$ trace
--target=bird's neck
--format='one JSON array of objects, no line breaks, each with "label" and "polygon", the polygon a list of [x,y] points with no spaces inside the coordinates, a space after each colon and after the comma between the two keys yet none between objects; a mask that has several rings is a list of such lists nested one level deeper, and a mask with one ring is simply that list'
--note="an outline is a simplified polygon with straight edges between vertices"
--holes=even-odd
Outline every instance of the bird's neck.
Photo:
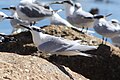
[{"label": "bird's neck", "polygon": [[31,31],[32,35],[32,37],[33,41],[37,48],[37,45],[38,47],[40,43],[41,44],[44,42],[45,38],[44,34],[41,32]]},{"label": "bird's neck", "polygon": [[96,19],[94,23],[94,25],[98,25],[98,24],[102,26],[103,25],[105,25],[109,22],[104,18],[100,18],[102,19]]},{"label": "bird's neck", "polygon": [[51,18],[51,20],[54,20],[56,18],[62,18],[56,13],[54,13]]},{"label": "bird's neck", "polygon": [[99,19],[95,19],[94,26],[94,27],[99,24]]},{"label": "bird's neck", "polygon": [[11,11],[11,16],[17,16],[17,12],[15,11]]},{"label": "bird's neck", "polygon": [[13,19],[19,19],[19,17],[16,11],[12,12],[11,16],[15,18]]},{"label": "bird's neck", "polygon": [[75,8],[75,11],[82,11],[84,9],[80,8]]},{"label": "bird's neck", "polygon": [[10,10],[11,12],[11,16],[15,14],[15,12],[18,13],[14,10]]},{"label": "bird's neck", "polygon": [[65,9],[66,7],[65,11],[66,9],[66,16],[72,16],[75,10],[74,6],[70,5],[66,4],[68,5],[65,4]]}]

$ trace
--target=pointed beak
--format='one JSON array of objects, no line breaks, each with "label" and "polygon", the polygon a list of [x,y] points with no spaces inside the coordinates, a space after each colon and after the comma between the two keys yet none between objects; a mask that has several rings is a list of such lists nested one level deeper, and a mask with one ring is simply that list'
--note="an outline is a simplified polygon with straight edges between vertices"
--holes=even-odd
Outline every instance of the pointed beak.
[{"label": "pointed beak", "polygon": [[10,10],[10,8],[2,8],[2,10]]},{"label": "pointed beak", "polygon": [[104,17],[108,17],[112,15],[112,13],[108,14]]},{"label": "pointed beak", "polygon": [[31,30],[31,28],[21,24],[16,24],[18,25],[25,28],[29,30]]},{"label": "pointed beak", "polygon": [[5,17],[5,19],[14,19],[14,17]]}]

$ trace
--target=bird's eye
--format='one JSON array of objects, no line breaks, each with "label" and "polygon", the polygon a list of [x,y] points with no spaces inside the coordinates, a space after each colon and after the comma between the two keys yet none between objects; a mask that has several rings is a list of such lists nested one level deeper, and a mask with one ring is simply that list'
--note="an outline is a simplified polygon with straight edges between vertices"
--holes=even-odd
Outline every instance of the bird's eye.
[{"label": "bird's eye", "polygon": [[43,6],[45,7],[43,8],[50,9],[50,7],[48,6]]},{"label": "bird's eye", "polygon": [[112,23],[117,23],[114,21],[112,21]]},{"label": "bird's eye", "polygon": [[40,32],[40,29],[33,28],[34,31]]},{"label": "bird's eye", "polygon": [[2,14],[1,17],[4,17]]},{"label": "bird's eye", "polygon": [[9,9],[16,10],[16,7],[9,7],[11,8]]}]

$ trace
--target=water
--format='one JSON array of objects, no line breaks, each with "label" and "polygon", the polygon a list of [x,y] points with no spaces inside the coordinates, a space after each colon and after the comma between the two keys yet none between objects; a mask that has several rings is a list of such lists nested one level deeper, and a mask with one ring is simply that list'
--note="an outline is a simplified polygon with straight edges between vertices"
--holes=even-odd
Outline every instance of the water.
[{"label": "water", "polygon": [[[112,17],[111,15],[108,19],[112,19],[112,18],[120,20],[120,16],[119,18],[120,12],[120,4],[119,6],[120,2],[119,0],[110,0],[110,2],[109,3],[98,1],[100,2],[95,2],[95,0],[77,0],[75,1],[80,1],[83,7],[83,10],[84,8],[87,12],[88,11],[92,8],[99,8],[100,10],[100,14],[107,14],[112,13]],[[3,33],[10,34],[12,30],[12,28],[9,22],[9,20],[5,20],[2,22],[0,22],[0,26],[1,24],[0,29],[1,27],[0,32],[1,33]],[[9,7],[11,5],[17,5],[18,4],[20,0],[8,0],[10,1],[4,0],[0,0],[0,8],[5,7]],[[40,21],[37,25],[37,26],[41,26],[49,24],[49,20],[47,19]],[[58,0],[38,0],[44,2],[58,1]],[[64,7],[60,6],[56,7],[55,5],[51,7],[55,8],[53,9],[59,9]],[[60,12],[59,14],[64,18],[65,18],[64,12]],[[6,11],[0,10],[4,12],[8,15],[10,15],[10,12],[8,11]],[[97,34],[95,34],[93,35],[101,38],[101,36]],[[111,42],[110,39],[109,41]],[[60,1],[62,0],[59,0]]]}]

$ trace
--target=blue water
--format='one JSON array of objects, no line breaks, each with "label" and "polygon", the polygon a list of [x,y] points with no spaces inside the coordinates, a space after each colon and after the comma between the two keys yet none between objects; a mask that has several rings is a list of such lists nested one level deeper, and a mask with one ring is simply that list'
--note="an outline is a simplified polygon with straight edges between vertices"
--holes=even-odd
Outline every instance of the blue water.
[{"label": "blue water", "polygon": [[[88,11],[92,8],[99,8],[100,10],[100,14],[107,14],[112,13],[112,17],[111,15],[108,19],[112,19],[112,18],[120,20],[119,14],[120,16],[120,1],[118,0],[110,0],[110,2],[108,3],[100,1],[99,2],[95,2],[95,0],[76,0],[79,1],[82,5],[84,10],[85,9],[87,11]],[[10,34],[12,30],[12,28],[10,24],[9,20],[5,20],[1,22],[0,23],[0,33],[3,33]],[[9,7],[11,5],[16,5],[18,4],[20,0],[0,0],[0,8],[5,7]],[[49,24],[49,20],[47,19],[41,21],[36,25],[41,26]],[[60,6],[56,7],[55,5],[51,7],[55,8],[53,9],[59,9],[64,7]],[[8,11],[0,10],[1,11],[7,14],[8,15],[10,15],[10,12]],[[60,12],[59,14],[64,18],[65,18],[64,12]],[[93,35],[101,38],[101,36],[97,34],[95,34]],[[48,0],[49,2],[52,1],[59,1],[57,0]],[[46,1],[47,3],[47,0],[38,0],[40,1],[44,1],[42,2]]]}]

